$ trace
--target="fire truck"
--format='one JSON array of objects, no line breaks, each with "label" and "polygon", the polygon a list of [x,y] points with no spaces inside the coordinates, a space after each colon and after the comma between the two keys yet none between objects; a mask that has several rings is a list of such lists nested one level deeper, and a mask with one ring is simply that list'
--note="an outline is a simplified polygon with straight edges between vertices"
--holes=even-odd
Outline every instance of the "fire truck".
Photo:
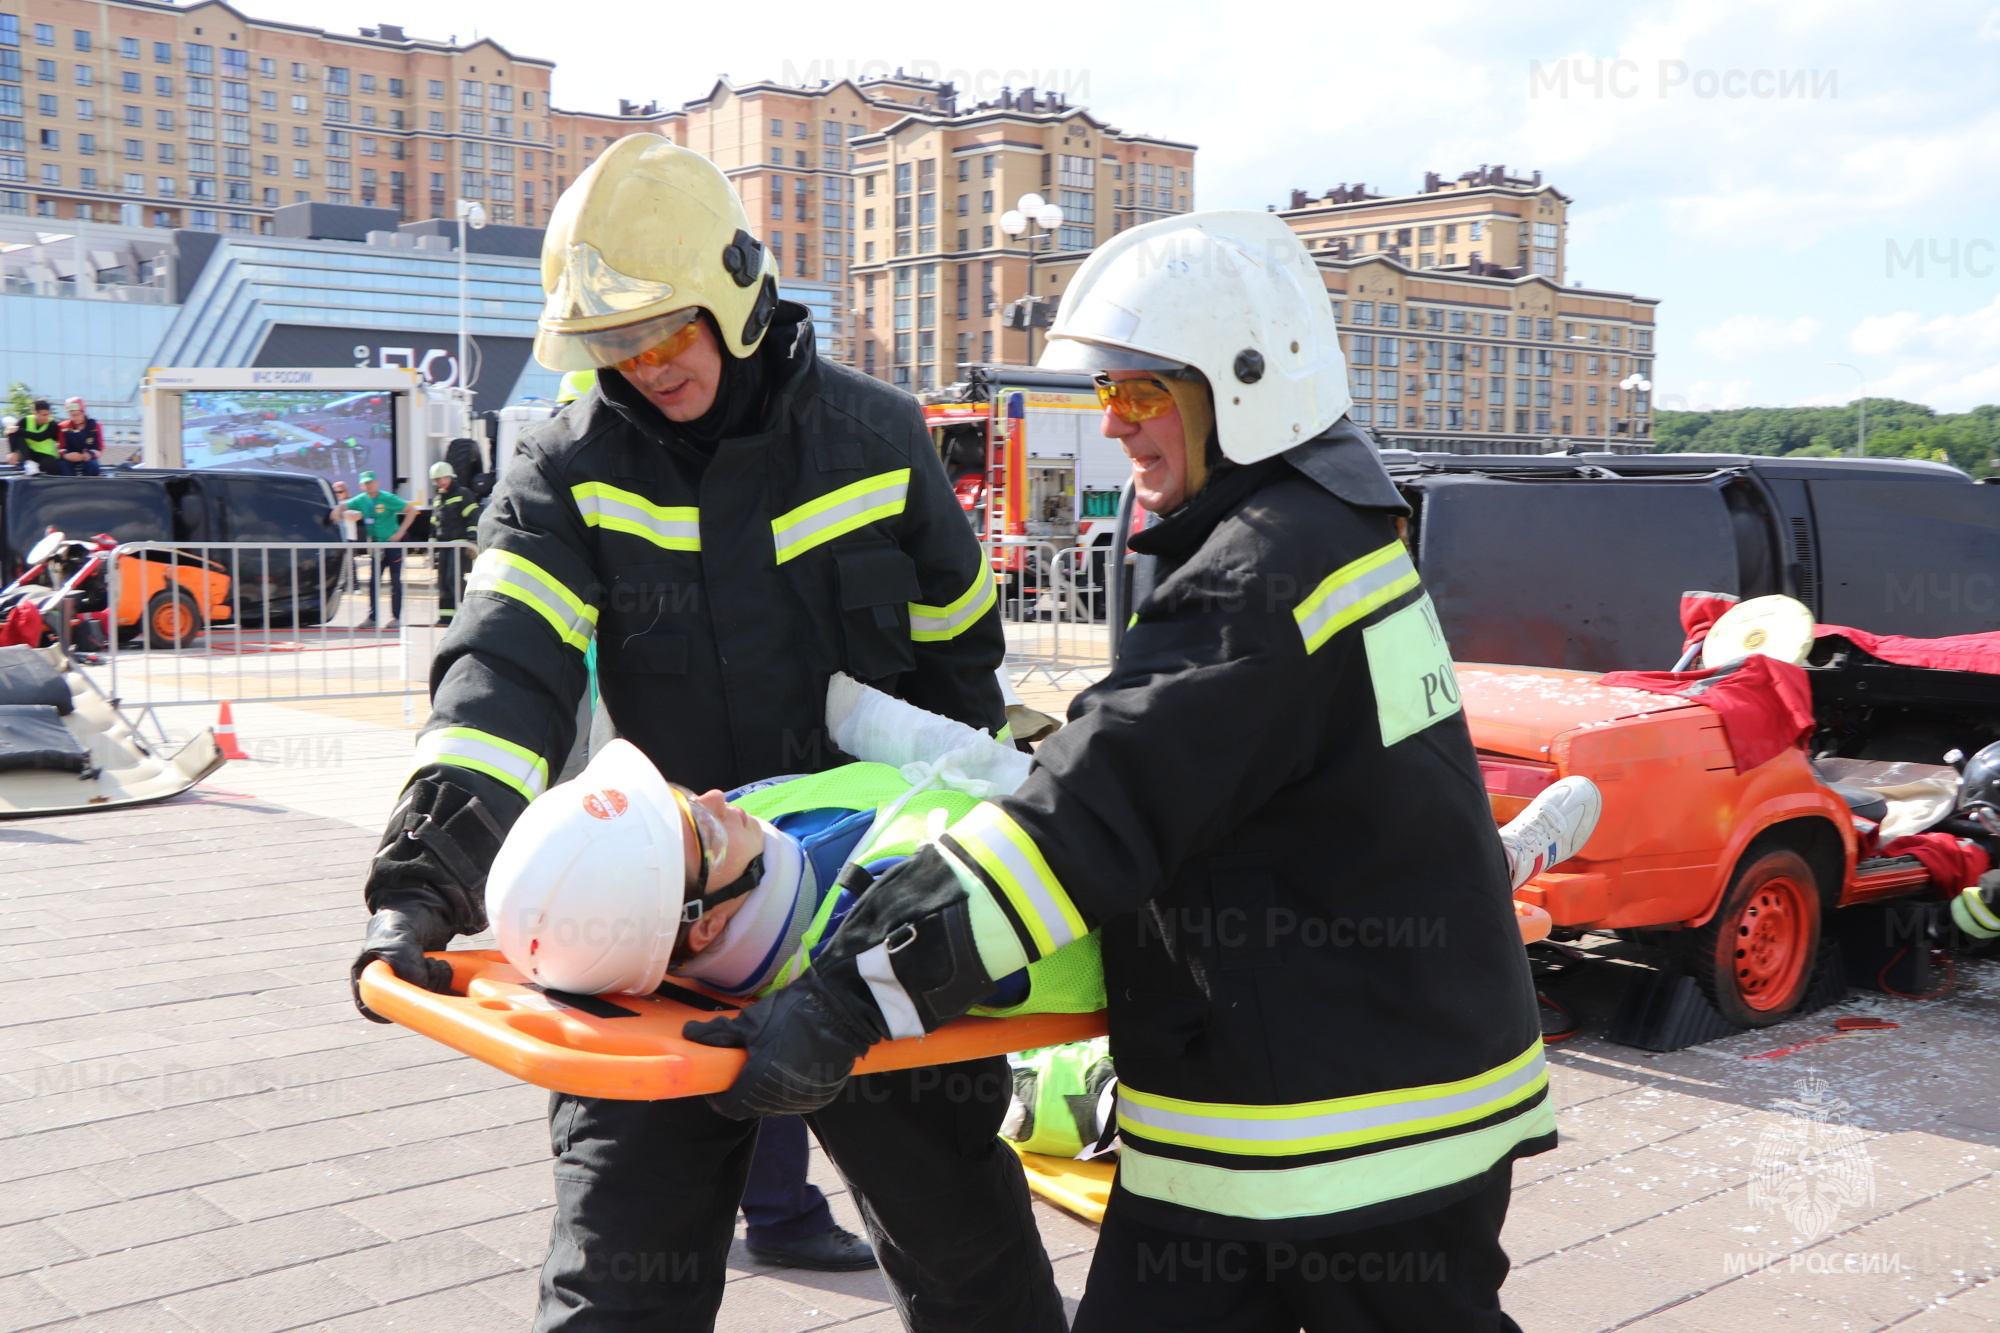
[{"label": "fire truck", "polygon": [[[933,440],[971,524],[992,553],[993,567],[1013,586],[1037,574],[1038,551],[1076,546],[1109,556],[1120,494],[1130,466],[1120,446],[1100,434],[1102,412],[1089,374],[980,363],[967,367],[965,379],[925,396],[923,409]],[[1091,561],[1090,585],[1102,588],[1102,555]]]}]

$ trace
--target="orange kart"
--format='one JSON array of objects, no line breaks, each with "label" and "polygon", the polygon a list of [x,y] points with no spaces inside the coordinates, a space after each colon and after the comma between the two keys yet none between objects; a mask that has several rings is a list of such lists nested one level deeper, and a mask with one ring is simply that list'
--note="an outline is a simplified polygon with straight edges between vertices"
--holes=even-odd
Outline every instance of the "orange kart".
[{"label": "orange kart", "polygon": [[1599,785],[1603,816],[1582,853],[1517,889],[1516,900],[1545,910],[1557,931],[1674,931],[1676,953],[1723,1018],[1738,1028],[1769,1026],[1795,1011],[1805,999],[1830,910],[1906,894],[1929,885],[1928,874],[1910,857],[1859,862],[1855,824],[1844,796],[1818,777],[1805,754],[1794,747],[1739,775],[1716,712],[1685,698],[1601,685],[1595,672],[1461,663],[1456,671],[1496,820],[1509,820],[1540,790],[1562,777],[1581,774]]}]

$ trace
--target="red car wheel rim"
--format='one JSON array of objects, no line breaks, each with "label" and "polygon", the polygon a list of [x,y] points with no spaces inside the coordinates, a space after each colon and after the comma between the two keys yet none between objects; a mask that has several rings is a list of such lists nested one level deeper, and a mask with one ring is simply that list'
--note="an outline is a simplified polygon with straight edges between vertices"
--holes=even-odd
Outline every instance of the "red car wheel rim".
[{"label": "red car wheel rim", "polygon": [[1777,876],[1755,887],[1739,915],[1733,937],[1732,970],[1740,997],[1751,1010],[1766,1011],[1788,1007],[1796,998],[1800,981],[1810,962],[1811,911],[1802,886],[1788,877]]}]

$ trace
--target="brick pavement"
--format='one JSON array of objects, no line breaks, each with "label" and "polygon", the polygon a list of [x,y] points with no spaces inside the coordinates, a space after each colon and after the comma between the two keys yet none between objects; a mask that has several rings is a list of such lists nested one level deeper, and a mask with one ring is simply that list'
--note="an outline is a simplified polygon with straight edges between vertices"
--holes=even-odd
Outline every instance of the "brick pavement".
[{"label": "brick pavement", "polygon": [[[226,767],[203,792],[162,806],[0,825],[0,1330],[373,1330],[421,1327],[429,1333],[524,1329],[547,1227],[549,1185],[542,1094],[413,1035],[359,1021],[346,1000],[345,970],[363,923],[355,889],[379,819],[361,806],[400,756],[380,732],[409,737],[402,727],[256,705],[270,725],[371,739],[336,771],[288,773],[283,758]],[[1584,1037],[1553,1054],[1564,1146],[1521,1167],[1506,1239],[1517,1266],[1506,1300],[1529,1333],[1625,1328],[1655,1333],[1731,1333],[1758,1326],[1952,1333],[2000,1325],[1994,1226],[2000,1222],[2000,967],[1974,964],[1944,1001],[1851,1001],[1905,1025],[1764,1062],[1741,1059],[1831,1029],[1827,1014],[1654,1058]],[[896,1328],[877,1275],[778,1274],[749,1264],[738,1249],[721,1329]],[[1775,1166],[1865,1162],[1823,1233],[1812,1239],[1751,1198]],[[1065,1293],[1079,1294],[1094,1231],[1046,1206],[1038,1214]],[[840,1184],[816,1154],[813,1170],[846,1225],[858,1224]],[[268,794],[289,784],[335,814],[293,808]],[[1799,1130],[1820,1122],[1852,1126],[1807,1142]],[[1825,1079],[1825,1091],[1795,1087],[1808,1074]]]}]

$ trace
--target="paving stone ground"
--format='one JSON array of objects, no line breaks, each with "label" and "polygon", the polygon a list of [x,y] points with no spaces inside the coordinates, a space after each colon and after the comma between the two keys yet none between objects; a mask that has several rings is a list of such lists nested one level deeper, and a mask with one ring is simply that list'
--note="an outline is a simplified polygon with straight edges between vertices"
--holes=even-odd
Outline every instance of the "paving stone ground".
[{"label": "paving stone ground", "polygon": [[[525,1330],[548,1225],[550,1179],[541,1093],[415,1035],[359,1021],[347,1000],[346,967],[364,925],[357,884],[414,734],[398,717],[255,705],[237,711],[254,762],[229,765],[194,794],[152,808],[0,823],[0,1330],[270,1332]],[[1836,1012],[1885,1015],[1901,1028],[1746,1060],[1831,1031],[1832,1012],[1656,1058],[1585,1035],[1551,1054],[1563,1146],[1519,1166],[1506,1240],[1516,1266],[1505,1300],[1528,1333],[1631,1329],[1654,1333],[1736,1333],[1791,1328],[1959,1333],[1999,1327],[2000,966],[1974,963],[1941,1000],[1857,999]],[[821,1275],[760,1269],[737,1248],[719,1327],[726,1330],[896,1329],[877,1274]],[[1038,1204],[1044,1237],[1066,1295],[1080,1294],[1095,1231]],[[813,1172],[846,1225],[859,1223],[840,1183],[815,1152]],[[1603,970],[1568,998],[1601,1019]]]}]

